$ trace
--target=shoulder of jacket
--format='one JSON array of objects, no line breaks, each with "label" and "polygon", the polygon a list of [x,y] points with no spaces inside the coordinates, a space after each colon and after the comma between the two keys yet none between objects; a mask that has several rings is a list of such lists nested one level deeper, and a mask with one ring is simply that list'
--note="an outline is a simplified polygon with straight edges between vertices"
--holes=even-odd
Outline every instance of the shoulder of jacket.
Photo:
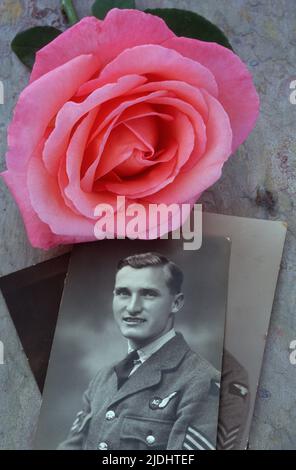
[{"label": "shoulder of jacket", "polygon": [[205,380],[210,382],[211,380],[220,381],[221,374],[210,362],[198,353],[193,351],[190,349],[186,355],[185,360],[188,367],[194,380],[194,377],[198,381]]},{"label": "shoulder of jacket", "polygon": [[98,387],[100,383],[105,383],[112,375],[114,371],[114,370],[113,366],[105,366],[98,371],[91,380],[88,387],[89,393],[93,393],[91,392]]},{"label": "shoulder of jacket", "polygon": [[241,363],[228,351],[224,349],[223,366],[223,380],[225,383],[230,381],[238,381],[242,383],[248,384],[249,380],[248,379],[248,375],[247,371]]}]

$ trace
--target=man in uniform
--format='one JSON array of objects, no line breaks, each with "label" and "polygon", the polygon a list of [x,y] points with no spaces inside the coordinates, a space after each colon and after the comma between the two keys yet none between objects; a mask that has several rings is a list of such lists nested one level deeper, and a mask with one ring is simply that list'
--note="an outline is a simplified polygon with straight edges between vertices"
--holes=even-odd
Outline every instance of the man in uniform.
[{"label": "man in uniform", "polygon": [[181,334],[174,331],[174,316],[183,307],[184,297],[182,290],[183,273],[177,265],[165,257],[155,253],[145,253],[127,257],[119,262],[115,282],[113,302],[113,314],[121,333],[128,341],[128,356],[118,364],[100,370],[91,382],[83,397],[83,406],[73,424],[68,437],[58,449],[121,450],[153,450],[157,449],[214,450],[216,441],[219,401],[219,373],[206,360],[191,350]]}]

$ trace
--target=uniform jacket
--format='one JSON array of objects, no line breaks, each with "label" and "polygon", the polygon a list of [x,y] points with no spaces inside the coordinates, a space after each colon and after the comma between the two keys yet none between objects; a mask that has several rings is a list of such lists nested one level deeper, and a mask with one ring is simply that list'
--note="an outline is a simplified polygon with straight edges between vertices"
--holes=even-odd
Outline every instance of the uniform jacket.
[{"label": "uniform jacket", "polygon": [[242,441],[248,418],[250,406],[250,397],[248,375],[246,369],[226,350],[224,350],[221,386],[219,416],[217,450],[238,450],[244,447]]},{"label": "uniform jacket", "polygon": [[117,450],[131,450],[180,449],[195,450],[215,448],[218,418],[219,396],[216,389],[219,385],[219,373],[208,362],[189,348],[182,335],[178,333],[140,366],[118,391],[117,378],[113,367],[103,368],[93,379],[83,397],[83,407],[76,417],[67,439],[60,445],[58,449]]}]

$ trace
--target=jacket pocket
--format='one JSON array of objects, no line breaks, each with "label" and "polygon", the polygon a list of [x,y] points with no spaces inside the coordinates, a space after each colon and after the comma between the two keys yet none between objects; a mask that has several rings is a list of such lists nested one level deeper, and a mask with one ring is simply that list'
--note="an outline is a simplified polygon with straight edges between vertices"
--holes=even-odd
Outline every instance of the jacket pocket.
[{"label": "jacket pocket", "polygon": [[123,420],[120,436],[120,450],[164,450],[166,449],[170,433],[175,421],[171,421],[134,416],[126,416]]}]

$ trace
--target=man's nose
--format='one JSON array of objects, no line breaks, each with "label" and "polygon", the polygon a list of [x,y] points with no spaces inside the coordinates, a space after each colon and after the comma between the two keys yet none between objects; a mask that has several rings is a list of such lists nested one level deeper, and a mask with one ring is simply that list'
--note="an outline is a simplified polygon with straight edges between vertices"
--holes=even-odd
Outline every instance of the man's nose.
[{"label": "man's nose", "polygon": [[130,299],[128,303],[126,308],[129,314],[135,314],[133,315],[140,313],[142,309],[142,303],[139,295],[135,294],[133,294]]}]

